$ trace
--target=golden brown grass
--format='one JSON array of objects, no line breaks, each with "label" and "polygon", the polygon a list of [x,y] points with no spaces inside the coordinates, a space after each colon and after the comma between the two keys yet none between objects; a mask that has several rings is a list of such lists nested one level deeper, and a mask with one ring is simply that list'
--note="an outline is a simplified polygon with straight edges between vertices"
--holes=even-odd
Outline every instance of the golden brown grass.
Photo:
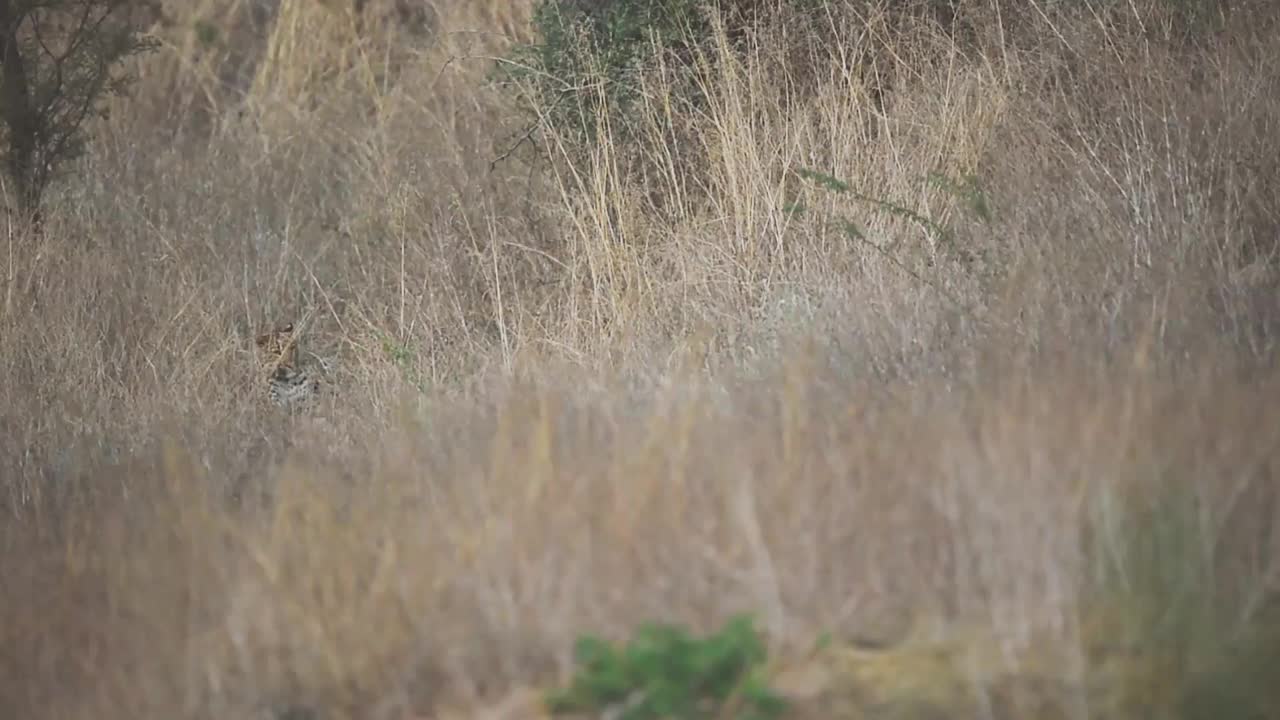
[{"label": "golden brown grass", "polygon": [[[1274,257],[1280,218],[1280,37],[1266,3],[1242,4],[1220,30],[1184,39],[1169,12],[1140,2],[1109,13],[968,11],[976,29],[957,39],[924,20],[896,23],[881,9],[829,18],[837,42],[799,59],[776,26],[742,57],[721,52],[699,77],[711,97],[705,114],[672,120],[671,86],[656,75],[638,114],[652,130],[629,147],[604,142],[585,165],[566,162],[554,134],[539,137],[554,162],[536,163],[510,97],[483,82],[492,56],[529,34],[527,2],[438,3],[434,39],[397,38],[394,56],[346,34],[339,14],[296,0],[261,18],[237,0],[174,5],[162,52],[147,61],[137,93],[99,126],[93,150],[51,199],[43,238],[8,228],[0,312],[0,707],[21,718],[248,717],[266,707],[307,706],[333,717],[419,717],[564,677],[577,633],[621,634],[650,617],[710,628],[730,612],[754,611],[776,647],[801,647],[825,630],[844,638],[886,605],[994,628],[1009,648],[1046,631],[1070,646],[1093,599],[1137,583],[1125,557],[1127,515],[1175,489],[1197,499],[1197,531],[1210,559],[1205,595],[1232,624],[1261,612],[1277,583],[1280,284]],[[265,325],[307,320],[309,349],[338,357],[338,396],[313,415],[287,421],[262,405],[251,338]],[[948,245],[910,221],[800,180],[801,167],[836,175],[864,194],[923,213],[954,230]],[[927,176],[979,176],[996,211],[987,223]],[[890,90],[882,110],[859,63],[870,58]],[[866,242],[833,228],[835,217],[857,222]]]}]

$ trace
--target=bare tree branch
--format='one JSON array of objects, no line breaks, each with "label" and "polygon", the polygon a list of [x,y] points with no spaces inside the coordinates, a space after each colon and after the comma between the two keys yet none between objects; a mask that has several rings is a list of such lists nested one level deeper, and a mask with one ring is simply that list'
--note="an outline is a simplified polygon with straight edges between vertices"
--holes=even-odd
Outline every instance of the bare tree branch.
[{"label": "bare tree branch", "polygon": [[0,0],[0,132],[0,149],[5,171],[17,189],[17,209],[38,223],[40,200],[57,171],[80,153],[85,142],[84,127],[107,96],[122,89],[127,79],[118,71],[124,59],[154,47],[132,23],[132,9],[141,0]]}]

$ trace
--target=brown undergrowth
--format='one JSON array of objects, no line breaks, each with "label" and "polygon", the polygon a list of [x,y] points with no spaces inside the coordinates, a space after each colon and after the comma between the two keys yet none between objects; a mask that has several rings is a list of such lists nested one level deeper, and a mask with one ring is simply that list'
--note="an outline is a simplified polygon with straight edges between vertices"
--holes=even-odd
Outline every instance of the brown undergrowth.
[{"label": "brown undergrowth", "polygon": [[[92,152],[52,197],[42,238],[7,227],[0,322],[0,702],[10,718],[447,717],[565,679],[578,633],[620,636],[647,618],[710,629],[731,613],[751,611],[784,665],[802,717],[1046,717],[1219,716],[1225,706],[1276,717],[1256,673],[1275,648],[1247,646],[1275,622],[1280,307],[1277,30],[1267,2],[1199,16],[1157,1],[1014,12],[1004,3],[975,3],[955,18],[896,12],[890,3],[840,3],[823,19],[825,43],[798,54],[792,26],[764,25],[740,44],[714,43],[693,75],[706,104],[689,111],[662,68],[646,76],[633,143],[568,149],[554,130],[531,133],[512,92],[486,81],[506,43],[530,39],[525,3],[438,3],[426,34],[359,35],[319,4],[283,2],[270,14],[233,0],[170,7],[163,52],[142,68],[136,93],[98,126]],[[252,339],[265,325],[305,326],[304,349],[334,360],[334,392],[313,413],[288,418],[263,405]],[[834,640],[817,672],[797,659],[823,633]]]}]

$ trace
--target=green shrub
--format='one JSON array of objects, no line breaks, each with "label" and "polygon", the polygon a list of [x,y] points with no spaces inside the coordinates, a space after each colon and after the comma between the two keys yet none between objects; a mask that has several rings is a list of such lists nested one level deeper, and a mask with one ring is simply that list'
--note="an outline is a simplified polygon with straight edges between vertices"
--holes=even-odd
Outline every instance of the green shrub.
[{"label": "green shrub", "polygon": [[[709,49],[718,22],[734,47],[740,47],[749,30],[774,11],[787,10],[794,17],[819,18],[830,0],[663,0],[538,0],[532,17],[536,41],[515,47],[498,66],[495,80],[509,88],[518,88],[535,129],[548,126],[565,144],[565,149],[575,160],[606,137],[628,146],[635,140],[642,77],[662,64],[677,114],[689,115],[705,106],[702,83],[696,77],[717,54]],[[532,129],[525,137],[536,137]]]},{"label": "green shrub", "polygon": [[674,626],[653,624],[642,627],[630,644],[620,648],[590,635],[579,640],[575,654],[581,669],[567,689],[553,692],[547,702],[552,714],[614,710],[619,720],[734,718],[738,720],[766,720],[779,717],[785,708],[783,699],[768,688],[761,672],[767,653],[749,618],[741,615],[730,620],[718,633],[699,640]]},{"label": "green shrub", "polygon": [[1241,584],[1252,603],[1232,596],[1213,549],[1219,545],[1218,529],[1204,522],[1205,510],[1194,489],[1169,482],[1147,496],[1120,498],[1104,495],[1093,509],[1090,539],[1096,560],[1097,605],[1127,609],[1125,625],[1112,629],[1111,646],[1162,660],[1159,682],[1149,690],[1174,699],[1171,715],[1182,720],[1209,720],[1213,718],[1252,720],[1280,717],[1280,690],[1274,680],[1280,657],[1280,603],[1263,572]]},{"label": "green shrub", "polygon": [[595,3],[578,0],[540,0],[534,10],[533,23],[538,40],[530,44],[517,46],[498,68],[498,80],[525,90],[526,107],[557,132],[569,138],[573,151],[593,145],[600,135],[599,119],[608,118],[613,134],[626,137],[632,130],[628,121],[639,94],[639,77],[655,63],[659,53],[672,49],[688,50],[697,40],[710,35],[710,23],[701,0],[603,0]]}]

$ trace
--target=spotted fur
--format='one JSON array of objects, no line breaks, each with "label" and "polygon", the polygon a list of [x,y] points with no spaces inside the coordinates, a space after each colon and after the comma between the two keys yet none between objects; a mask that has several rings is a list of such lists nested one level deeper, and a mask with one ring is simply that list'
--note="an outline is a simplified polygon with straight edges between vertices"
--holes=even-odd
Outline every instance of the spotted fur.
[{"label": "spotted fur", "polygon": [[321,384],[316,367],[303,366],[299,360],[298,335],[292,323],[288,323],[271,331],[258,335],[255,342],[259,350],[263,373],[267,381],[267,396],[271,403],[277,407],[288,409],[298,409],[310,405],[319,395]]}]

